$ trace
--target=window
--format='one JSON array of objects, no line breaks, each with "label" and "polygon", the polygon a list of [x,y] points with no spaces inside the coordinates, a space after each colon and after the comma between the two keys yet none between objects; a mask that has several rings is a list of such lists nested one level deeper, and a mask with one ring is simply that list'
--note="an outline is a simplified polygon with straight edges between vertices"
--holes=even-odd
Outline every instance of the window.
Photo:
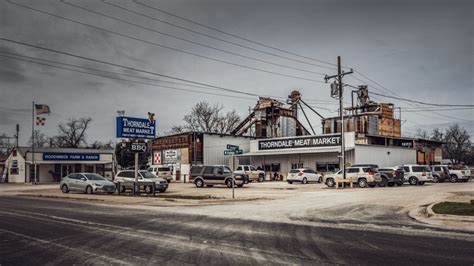
[{"label": "window", "polygon": [[105,180],[102,176],[95,174],[85,174],[85,176],[86,176],[88,180]]},{"label": "window", "polygon": [[243,170],[242,169],[242,166],[238,166],[236,170],[239,171]]},{"label": "window", "polygon": [[339,165],[335,163],[317,163],[316,166],[316,170],[319,172],[335,172],[339,170]]},{"label": "window", "polygon": [[219,175],[220,174],[219,171],[222,171],[220,167],[215,167],[213,170],[213,174],[215,175]]},{"label": "window", "polygon": [[291,169],[289,173],[299,173],[299,170],[295,169],[292,169],[292,171]]},{"label": "window", "polygon": [[224,173],[232,173],[232,172],[229,167],[225,166],[223,170]]},{"label": "window", "polygon": [[359,172],[359,168],[348,168],[347,171],[347,173],[358,173]]},{"label": "window", "polygon": [[168,167],[159,167],[158,170],[160,172],[169,172],[172,170]]},{"label": "window", "polygon": [[132,171],[123,171],[125,172],[120,172],[118,175],[118,177],[133,178],[134,178],[134,172]]},{"label": "window", "polygon": [[422,166],[412,166],[413,173],[414,172],[422,172],[431,171],[426,169],[428,167]]},{"label": "window", "polygon": [[156,178],[156,176],[152,173],[145,171],[140,171],[140,175],[144,178]]},{"label": "window", "polygon": [[378,172],[378,169],[374,167],[365,167],[364,169],[363,167],[363,171],[364,173],[373,172]]},{"label": "window", "polygon": [[406,166],[402,168],[404,169],[403,170],[406,172],[410,172],[410,168]]},{"label": "window", "polygon": [[442,171],[441,167],[434,167],[434,171]]},{"label": "window", "polygon": [[205,175],[212,175],[213,173],[213,167],[205,167],[203,173]]},{"label": "window", "polygon": [[303,168],[303,162],[296,162],[291,164],[291,169],[294,169]]},{"label": "window", "polygon": [[193,175],[197,175],[201,173],[202,167],[197,166],[193,166],[191,169],[191,174]]},{"label": "window", "polygon": [[253,166],[249,166],[250,171],[256,171],[256,168]]}]

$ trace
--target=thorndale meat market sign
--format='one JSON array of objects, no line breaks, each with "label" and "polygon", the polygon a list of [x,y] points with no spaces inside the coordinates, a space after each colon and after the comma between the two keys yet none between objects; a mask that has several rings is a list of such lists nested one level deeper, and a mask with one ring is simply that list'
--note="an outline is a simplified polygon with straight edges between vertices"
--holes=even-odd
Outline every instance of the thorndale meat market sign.
[{"label": "thorndale meat market sign", "polygon": [[304,148],[315,147],[320,147],[337,146],[341,145],[341,135],[322,135],[320,136],[315,136],[301,137],[278,139],[264,140],[260,140],[258,144],[259,150],[284,149]]}]

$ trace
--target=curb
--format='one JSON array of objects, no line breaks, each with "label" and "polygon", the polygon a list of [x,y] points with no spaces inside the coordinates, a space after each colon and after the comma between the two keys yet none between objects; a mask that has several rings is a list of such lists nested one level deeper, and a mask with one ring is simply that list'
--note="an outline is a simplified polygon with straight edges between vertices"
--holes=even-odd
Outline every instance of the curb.
[{"label": "curb", "polygon": [[[473,229],[472,223],[474,223],[474,217],[466,216],[449,215],[441,214],[436,214],[432,209],[433,205],[440,203],[441,201],[427,205],[418,206],[408,212],[408,216],[418,222],[435,227],[440,228],[452,230],[462,230],[470,232],[474,232],[474,227]],[[452,225],[448,225],[445,223],[456,223],[456,226]]]},{"label": "curb", "polygon": [[436,202],[431,204],[426,208],[426,212],[427,212],[429,218],[437,219],[442,220],[461,221],[464,222],[474,222],[474,217],[472,216],[455,215],[443,214],[438,214],[436,213],[432,210],[433,206],[439,203],[444,202],[442,201],[438,202]]}]

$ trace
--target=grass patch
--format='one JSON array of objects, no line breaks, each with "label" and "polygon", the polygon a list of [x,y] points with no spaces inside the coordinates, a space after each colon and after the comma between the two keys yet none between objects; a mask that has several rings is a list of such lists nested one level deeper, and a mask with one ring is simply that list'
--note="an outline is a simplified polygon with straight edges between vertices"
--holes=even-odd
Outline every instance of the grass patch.
[{"label": "grass patch", "polygon": [[470,216],[474,216],[474,205],[469,203],[457,202],[443,202],[437,204],[432,207],[433,211],[438,214],[460,215]]}]

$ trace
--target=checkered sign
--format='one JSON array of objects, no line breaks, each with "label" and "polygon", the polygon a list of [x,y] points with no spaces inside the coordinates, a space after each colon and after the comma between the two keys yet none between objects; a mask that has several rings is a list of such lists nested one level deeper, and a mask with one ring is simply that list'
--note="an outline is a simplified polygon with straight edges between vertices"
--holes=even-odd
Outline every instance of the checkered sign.
[{"label": "checkered sign", "polygon": [[37,116],[36,121],[36,125],[39,126],[44,126],[45,124],[46,117],[45,119],[45,117],[41,117]]},{"label": "checkered sign", "polygon": [[153,164],[161,164],[161,152],[156,152],[155,151],[154,156]]}]

